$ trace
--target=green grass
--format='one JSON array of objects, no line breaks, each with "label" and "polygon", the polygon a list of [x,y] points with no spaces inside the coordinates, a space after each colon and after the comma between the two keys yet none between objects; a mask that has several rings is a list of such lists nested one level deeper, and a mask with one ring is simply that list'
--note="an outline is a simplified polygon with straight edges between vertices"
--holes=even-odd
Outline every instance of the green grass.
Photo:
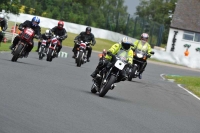
[{"label": "green grass", "polygon": [[[10,51],[9,46],[12,44],[10,43],[1,43],[0,47],[0,51]],[[37,45],[37,43],[32,50],[32,51],[36,51]]]},{"label": "green grass", "polygon": [[200,97],[200,75],[199,77],[191,76],[178,76],[174,75],[176,76],[170,75],[166,75],[165,78],[170,79],[174,79],[176,83],[181,84],[190,91],[192,92],[199,97]]},{"label": "green grass", "polygon": [[[104,49],[108,49],[115,43],[117,42],[113,42],[105,39],[96,38],[96,43],[94,47],[93,45],[93,50],[98,51],[102,51]],[[68,38],[66,38],[63,42],[63,46],[67,46],[72,47],[74,46],[74,38],[79,34],[69,33],[68,31]],[[0,47],[0,51],[9,51],[9,45],[10,47],[11,43],[2,43],[2,46]],[[8,24],[9,27],[12,27],[14,24],[14,22],[9,21]],[[41,33],[44,33],[46,29],[47,29],[49,28],[45,28],[41,27]],[[35,51],[36,48],[35,48],[31,51]],[[36,46],[37,46],[37,43],[33,44]]]},{"label": "green grass", "polygon": [[4,43],[2,42],[0,46],[0,51],[9,51],[10,50],[9,47],[11,44],[12,43]]}]

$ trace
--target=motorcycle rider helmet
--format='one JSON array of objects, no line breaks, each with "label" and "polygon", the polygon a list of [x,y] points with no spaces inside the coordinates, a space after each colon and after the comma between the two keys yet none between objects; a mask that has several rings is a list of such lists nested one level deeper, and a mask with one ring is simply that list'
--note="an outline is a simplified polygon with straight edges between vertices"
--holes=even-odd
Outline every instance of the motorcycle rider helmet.
[{"label": "motorcycle rider helmet", "polygon": [[132,40],[131,39],[127,37],[123,37],[123,39],[121,41],[122,48],[126,50],[130,49],[130,48],[132,44]]},{"label": "motorcycle rider helmet", "polygon": [[91,27],[86,27],[86,33],[89,34],[91,33]]},{"label": "motorcycle rider helmet", "polygon": [[59,21],[58,24],[58,29],[63,29],[64,25],[64,22],[63,21]]},{"label": "motorcycle rider helmet", "polygon": [[32,18],[32,26],[36,27],[37,26],[38,26],[40,22],[40,18],[36,16]]},{"label": "motorcycle rider helmet", "polygon": [[46,37],[50,37],[51,35],[51,31],[47,29],[45,32],[45,35]]},{"label": "motorcycle rider helmet", "polygon": [[144,40],[148,40],[149,36],[147,33],[142,33],[141,35],[141,39]]},{"label": "motorcycle rider helmet", "polygon": [[4,20],[5,16],[2,14],[0,14],[0,22]]}]

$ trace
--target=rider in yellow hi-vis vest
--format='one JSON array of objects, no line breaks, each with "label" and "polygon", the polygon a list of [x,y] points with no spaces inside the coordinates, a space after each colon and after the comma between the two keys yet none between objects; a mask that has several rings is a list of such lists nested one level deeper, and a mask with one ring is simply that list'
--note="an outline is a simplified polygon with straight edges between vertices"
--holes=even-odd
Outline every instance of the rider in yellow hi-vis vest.
[{"label": "rider in yellow hi-vis vest", "polygon": [[[142,33],[141,38],[140,40],[136,40],[134,43],[134,46],[132,48],[133,51],[137,49],[143,51],[145,51],[150,57],[151,55],[151,53],[150,53],[152,50],[151,46],[148,42],[149,35],[146,33]],[[142,69],[139,74],[139,79],[142,79],[142,74],[145,69],[146,65],[147,67],[147,62],[145,62]]]},{"label": "rider in yellow hi-vis vest", "polygon": [[[99,62],[96,68],[96,69],[91,75],[92,79],[93,77],[94,79],[99,72],[101,70],[105,67],[108,67],[109,65],[112,61],[112,56],[109,55],[119,55],[123,57],[127,60],[129,65],[131,66],[131,65],[133,61],[133,51],[131,49],[132,44],[133,46],[132,41],[133,40],[127,37],[123,37],[123,38],[120,43],[117,43],[111,46],[111,48],[109,49],[105,58],[105,60]],[[127,76],[125,71],[120,74],[120,81],[122,81],[126,80],[126,76]],[[117,82],[119,82],[118,80]]]}]

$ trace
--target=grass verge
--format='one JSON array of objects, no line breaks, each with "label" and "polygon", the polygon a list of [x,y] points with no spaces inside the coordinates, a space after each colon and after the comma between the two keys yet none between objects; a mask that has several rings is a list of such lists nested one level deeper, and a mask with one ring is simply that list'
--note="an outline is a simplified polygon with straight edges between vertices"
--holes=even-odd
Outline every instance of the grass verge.
[{"label": "grass verge", "polygon": [[3,43],[3,41],[0,45],[0,51],[10,51],[9,46],[12,44],[10,43]]},{"label": "grass verge", "polygon": [[174,79],[176,83],[181,84],[187,89],[192,92],[199,97],[200,97],[200,77],[190,76],[184,76],[170,75],[166,75],[165,78],[170,79]]},{"label": "grass verge", "polygon": [[[12,44],[10,43],[1,43],[0,47],[0,51],[10,51],[9,46]],[[37,46],[36,44],[32,50],[33,52],[36,51]]]}]

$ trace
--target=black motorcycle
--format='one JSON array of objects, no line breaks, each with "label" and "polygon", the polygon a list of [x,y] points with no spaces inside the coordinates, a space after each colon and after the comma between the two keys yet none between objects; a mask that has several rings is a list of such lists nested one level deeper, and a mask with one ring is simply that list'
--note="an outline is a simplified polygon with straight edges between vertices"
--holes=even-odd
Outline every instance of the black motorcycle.
[{"label": "black motorcycle", "polygon": [[96,78],[93,79],[93,83],[94,82],[91,88],[91,92],[93,93],[97,93],[98,92],[100,97],[104,97],[108,91],[113,89],[114,87],[114,83],[118,80],[120,72],[121,71],[125,69],[126,69],[126,65],[128,64],[126,58],[117,56],[118,55],[112,55],[112,60],[114,57],[114,60],[112,64],[111,61],[109,65],[110,67],[106,68],[108,67],[103,68],[99,73],[100,74],[97,74]]},{"label": "black motorcycle", "polygon": [[[143,67],[145,64],[147,59],[150,58],[150,55],[147,54],[147,52],[136,49],[137,50],[134,50],[133,64],[132,66],[128,71],[128,81],[131,81],[133,77],[134,78],[136,78],[140,75],[139,74],[143,68]],[[150,53],[150,54],[154,54],[154,51],[153,51],[151,52]]]}]

